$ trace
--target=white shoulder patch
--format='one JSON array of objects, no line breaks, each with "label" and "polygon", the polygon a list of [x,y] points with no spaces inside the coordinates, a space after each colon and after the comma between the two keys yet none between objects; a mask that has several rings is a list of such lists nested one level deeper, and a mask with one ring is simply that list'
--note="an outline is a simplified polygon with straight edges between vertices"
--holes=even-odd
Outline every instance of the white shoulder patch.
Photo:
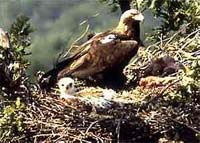
[{"label": "white shoulder patch", "polygon": [[108,43],[116,39],[116,36],[113,34],[111,34],[106,36],[101,40],[99,41],[103,44]]}]

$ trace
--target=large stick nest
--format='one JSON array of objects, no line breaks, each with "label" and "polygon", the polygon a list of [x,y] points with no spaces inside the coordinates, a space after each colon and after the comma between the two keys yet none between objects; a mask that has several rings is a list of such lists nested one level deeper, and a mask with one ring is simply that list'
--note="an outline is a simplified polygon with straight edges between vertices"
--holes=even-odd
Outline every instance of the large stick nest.
[{"label": "large stick nest", "polygon": [[[80,102],[75,102],[70,104],[59,98],[59,94],[54,92],[50,93],[43,92],[38,89],[32,90],[32,95],[26,105],[25,110],[18,114],[23,117],[24,129],[23,133],[12,139],[12,142],[57,142],[61,141],[66,142],[161,142],[172,142],[173,140],[187,142],[199,142],[198,137],[200,134],[200,92],[199,77],[195,80],[186,73],[191,73],[192,69],[191,65],[194,61],[199,60],[200,53],[199,48],[200,43],[199,39],[200,29],[198,29],[184,38],[177,38],[178,33],[169,38],[154,44],[146,48],[142,48],[139,53],[127,67],[124,72],[128,78],[126,88],[117,92],[115,103],[109,108],[96,108],[90,105]],[[166,55],[173,58],[180,66],[174,68],[172,73],[157,69],[154,72],[156,61],[161,59]],[[184,94],[181,88],[191,86],[192,89]],[[90,88],[83,86],[82,88]],[[165,67],[169,65],[164,64]]]}]

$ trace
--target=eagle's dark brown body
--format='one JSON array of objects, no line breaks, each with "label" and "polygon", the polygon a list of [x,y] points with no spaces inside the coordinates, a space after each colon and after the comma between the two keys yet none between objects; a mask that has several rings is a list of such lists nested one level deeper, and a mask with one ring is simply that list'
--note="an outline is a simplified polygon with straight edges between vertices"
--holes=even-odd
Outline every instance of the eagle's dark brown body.
[{"label": "eagle's dark brown body", "polygon": [[48,82],[49,86],[53,85],[59,79],[63,77],[70,76],[79,78],[83,79],[106,80],[110,77],[114,77],[114,79],[119,78],[113,75],[122,74],[123,68],[127,65],[130,60],[137,52],[140,43],[139,32],[139,22],[141,19],[137,20],[133,18],[140,15],[139,19],[144,17],[136,10],[131,9],[123,14],[118,25],[115,29],[105,32],[97,34],[80,46],[79,50],[78,50],[72,55],[67,59],[57,64],[57,66],[52,70],[43,75],[42,80],[49,77],[50,78]]}]

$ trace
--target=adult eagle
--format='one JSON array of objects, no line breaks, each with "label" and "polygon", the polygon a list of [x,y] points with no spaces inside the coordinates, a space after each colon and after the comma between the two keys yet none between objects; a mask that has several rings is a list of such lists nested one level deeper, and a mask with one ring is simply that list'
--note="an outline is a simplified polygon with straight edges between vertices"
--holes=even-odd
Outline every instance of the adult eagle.
[{"label": "adult eagle", "polygon": [[81,45],[76,52],[65,60],[57,64],[55,68],[49,71],[43,75],[40,81],[41,88],[48,88],[54,85],[60,78],[68,76],[75,77],[82,79],[92,79],[98,81],[110,81],[114,83],[121,80],[119,75],[122,75],[123,69],[128,63],[133,56],[137,53],[139,45],[141,44],[140,39],[140,35],[139,22],[143,20],[143,16],[138,10],[134,9],[130,9],[122,14],[119,22],[117,27],[111,30],[97,34]]}]

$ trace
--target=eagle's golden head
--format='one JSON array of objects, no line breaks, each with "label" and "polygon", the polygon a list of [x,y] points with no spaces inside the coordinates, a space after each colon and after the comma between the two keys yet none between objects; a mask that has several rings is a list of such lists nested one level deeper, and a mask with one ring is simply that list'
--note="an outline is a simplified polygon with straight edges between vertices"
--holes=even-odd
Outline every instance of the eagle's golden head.
[{"label": "eagle's golden head", "polygon": [[144,17],[142,14],[142,13],[135,9],[132,9],[125,11],[122,15],[119,22],[117,27],[113,30],[119,33],[124,34],[131,37],[135,37],[132,35],[137,35],[138,32],[139,34],[139,22],[143,21]]},{"label": "eagle's golden head", "polygon": [[130,21],[143,21],[144,17],[142,14],[142,13],[135,9],[132,9],[125,11],[122,15],[120,19],[121,22],[126,23]]}]

